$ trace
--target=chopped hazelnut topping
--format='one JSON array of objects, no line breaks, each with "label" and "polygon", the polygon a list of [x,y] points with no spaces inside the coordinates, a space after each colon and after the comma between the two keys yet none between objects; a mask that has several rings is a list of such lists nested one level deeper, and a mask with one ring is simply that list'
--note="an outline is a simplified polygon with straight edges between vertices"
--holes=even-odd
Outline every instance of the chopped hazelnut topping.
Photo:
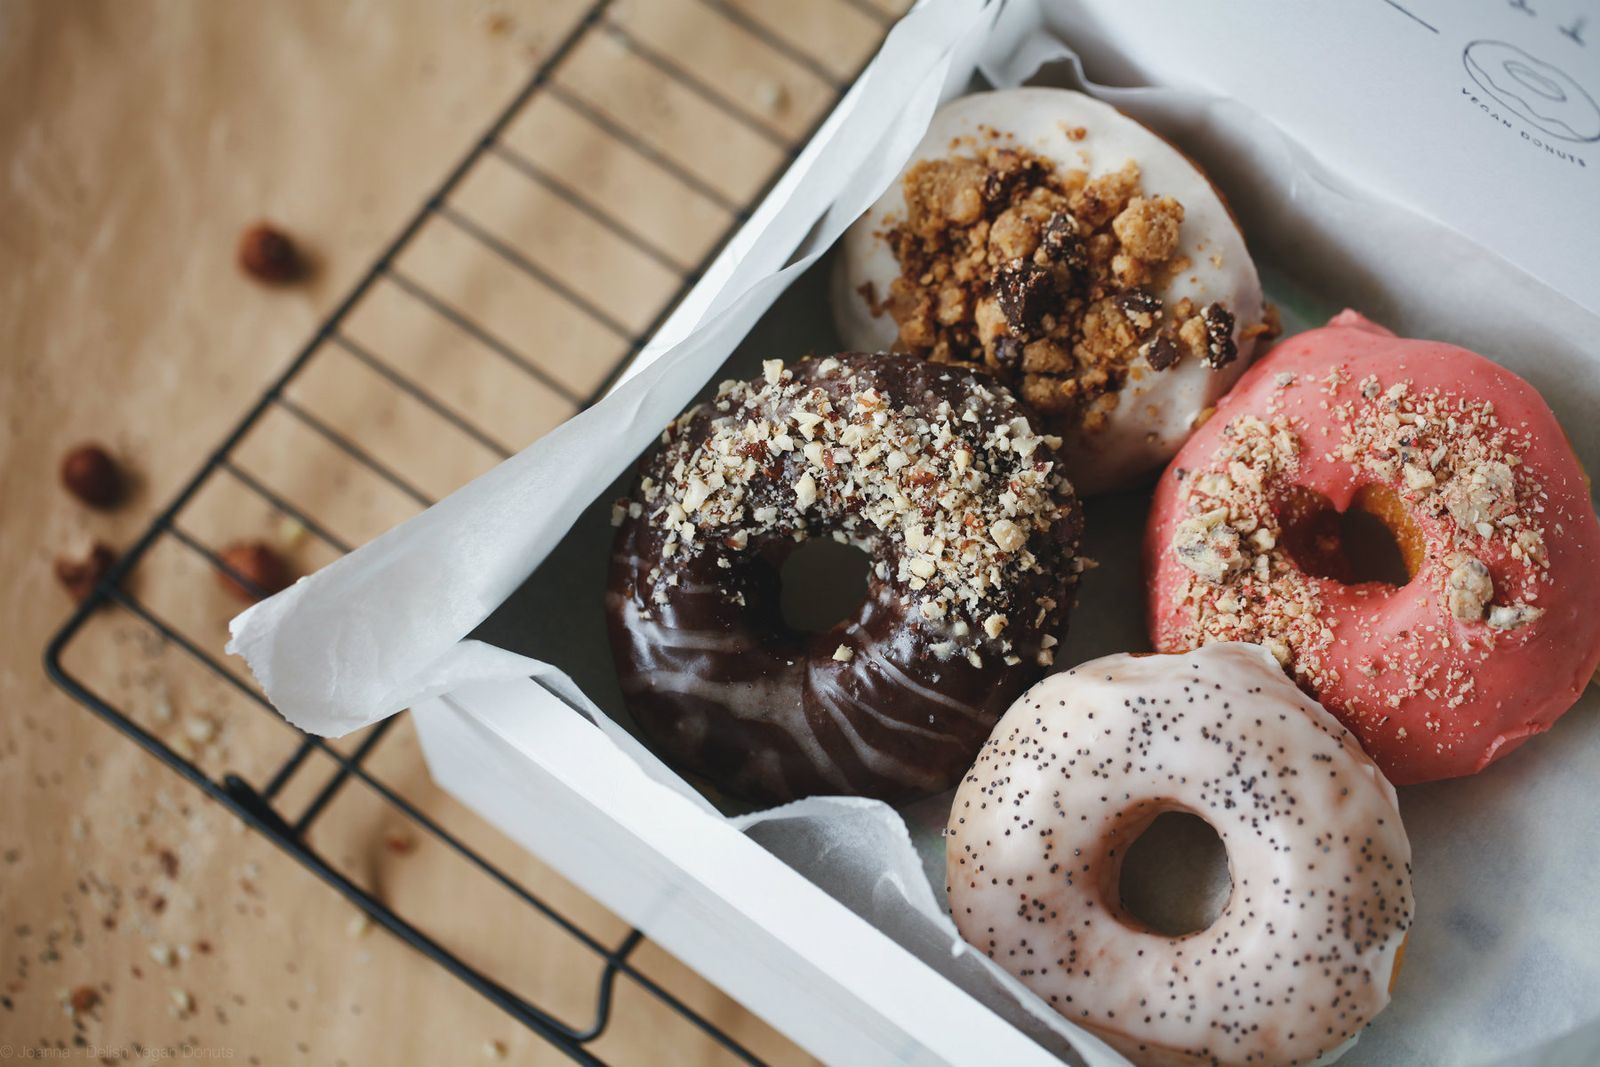
[{"label": "chopped hazelnut topping", "polygon": [[1239,534],[1231,527],[1197,518],[1186,520],[1178,525],[1173,542],[1174,551],[1181,562],[1200,577],[1214,584],[1225,584],[1244,570],[1247,562],[1240,549],[1241,540]]},{"label": "chopped hazelnut topping", "polygon": [[1462,531],[1479,531],[1480,526],[1489,525],[1492,529],[1494,522],[1515,508],[1514,481],[1510,466],[1500,460],[1478,461],[1456,473],[1443,495],[1447,509]]},{"label": "chopped hazelnut topping", "polygon": [[[661,561],[637,595],[642,604],[667,604],[688,561],[714,554],[722,573],[736,572],[738,554],[762,552],[773,540],[801,541],[822,531],[840,541],[867,547],[877,559],[872,580],[892,584],[934,649],[944,645],[969,660],[989,641],[997,661],[1007,654],[1035,656],[1039,634],[1060,618],[1055,598],[1042,597],[1024,607],[1014,602],[1018,585],[1069,588],[1079,570],[1069,548],[1077,525],[1071,490],[1054,466],[1061,438],[1039,432],[1009,392],[990,388],[989,379],[903,357],[858,356],[797,364],[778,372],[771,360],[763,377],[747,383],[724,383],[711,403],[685,412],[667,430],[633,497],[619,503],[613,515],[646,522],[657,542]],[[918,403],[891,402],[877,386],[912,372]],[[743,595],[735,581],[717,589],[730,600]],[[1031,621],[1021,637],[1008,620],[1025,617]],[[842,645],[834,658],[847,661],[851,648]],[[918,380],[935,378],[937,390]]]},{"label": "chopped hazelnut topping", "polygon": [[797,481],[795,488],[796,505],[802,511],[810,507],[817,498],[817,487],[812,475],[808,472]]},{"label": "chopped hazelnut topping", "polygon": [[[1465,634],[1443,634],[1437,626],[1419,626],[1398,634],[1373,660],[1358,664],[1347,711],[1384,716],[1417,695],[1446,708],[1458,708],[1470,698],[1475,686],[1470,670],[1437,668],[1431,650],[1455,642],[1487,657],[1506,633],[1537,622],[1544,610],[1533,605],[1548,577],[1541,486],[1522,460],[1527,435],[1500,423],[1491,404],[1368,377],[1350,387],[1350,375],[1337,366],[1321,382],[1340,442],[1322,458],[1347,462],[1362,483],[1390,488],[1432,540],[1445,539],[1445,566],[1423,565],[1414,581],[1428,581],[1451,619],[1467,625]],[[1191,572],[1178,595],[1187,615],[1184,640],[1195,644],[1232,639],[1262,644],[1314,693],[1340,681],[1329,659],[1335,635],[1322,617],[1323,592],[1334,579],[1308,575],[1288,553],[1276,509],[1294,487],[1302,441],[1294,421],[1278,413],[1269,422],[1248,414],[1230,420],[1210,461],[1184,474],[1178,496],[1188,515],[1175,526],[1170,551]],[[1372,622],[1360,616],[1349,624],[1364,629]]]},{"label": "chopped hazelnut topping", "polygon": [[1027,536],[1017,524],[1008,519],[1000,519],[991,526],[990,531],[992,539],[1003,550],[1009,552],[1015,551],[1021,548],[1025,542]]},{"label": "chopped hazelnut topping", "polygon": [[1543,609],[1533,607],[1519,602],[1515,604],[1496,606],[1490,609],[1487,621],[1489,626],[1498,630],[1514,629],[1534,620],[1544,614]]},{"label": "chopped hazelnut topping", "polygon": [[1494,594],[1492,579],[1489,569],[1482,561],[1470,556],[1463,556],[1455,565],[1448,576],[1446,584],[1447,604],[1452,617],[1463,621],[1476,622],[1483,620],[1485,609]]}]

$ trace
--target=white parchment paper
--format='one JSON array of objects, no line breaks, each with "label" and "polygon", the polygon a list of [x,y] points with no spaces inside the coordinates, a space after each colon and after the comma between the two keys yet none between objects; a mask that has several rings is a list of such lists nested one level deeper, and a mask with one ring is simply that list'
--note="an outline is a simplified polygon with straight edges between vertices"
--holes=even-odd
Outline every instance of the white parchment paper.
[{"label": "white parchment paper", "polygon": [[[1066,8],[1041,0],[931,0],[901,23],[844,108],[723,259],[631,375],[606,399],[421,515],[234,620],[231,650],[243,655],[275,705],[297,726],[338,736],[469,681],[532,675],[594,720],[661,785],[693,796],[711,818],[725,817],[632,737],[608,671],[597,623],[601,574],[608,533],[597,505],[659,431],[723,368],[735,373],[763,356],[792,357],[823,341],[785,324],[826,322],[817,263],[845,227],[894,179],[939,101],[966,89],[975,75],[993,84],[1084,84],[1073,45],[1098,69],[1115,66],[1114,42],[1074,40]],[[1394,1001],[1344,1063],[1595,1062],[1600,1043],[1600,808],[1589,800],[1600,763],[1600,701],[1593,690],[1553,731],[1476,778],[1402,790],[1402,808],[1414,846],[1418,918]],[[1166,135],[1204,166],[1230,200],[1290,330],[1315,324],[1347,304],[1404,334],[1442,338],[1482,351],[1529,378],[1553,404],[1589,470],[1600,470],[1600,321],[1457,233],[1353,188],[1240,102],[1174,89],[1086,87]],[[733,817],[753,837],[904,946],[1055,1050],[1098,1066],[1122,1062],[1098,1041],[1070,1026],[957,937],[943,905],[942,797],[897,811],[874,801],[826,798]],[[1136,550],[1146,502],[1137,496],[1091,502],[1088,551],[1103,564],[1087,578],[1059,666],[1147,645],[1138,611]],[[521,636],[496,643],[466,639],[497,611]]]}]

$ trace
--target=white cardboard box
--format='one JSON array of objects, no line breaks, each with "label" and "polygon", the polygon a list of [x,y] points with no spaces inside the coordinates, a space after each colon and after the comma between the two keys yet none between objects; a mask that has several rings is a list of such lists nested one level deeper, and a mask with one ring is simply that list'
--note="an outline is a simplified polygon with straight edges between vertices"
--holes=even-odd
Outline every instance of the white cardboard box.
[{"label": "white cardboard box", "polygon": [[[1048,1064],[1067,1048],[1034,1014],[913,912],[934,900],[918,869],[890,865],[878,879],[813,865],[807,878],[757,841],[783,852],[782,835],[743,834],[598,709],[616,706],[604,679],[608,654],[522,615],[530,661],[463,638],[519,585],[531,562],[557,556],[531,610],[545,613],[585,592],[583,568],[559,565],[594,553],[594,500],[609,499],[617,462],[585,481],[521,490],[544,469],[569,465],[585,434],[614,430],[629,461],[747,335],[789,357],[828,337],[814,257],[897,173],[938,98],[962,92],[976,74],[1011,85],[1047,62],[1050,81],[1073,78],[1061,42],[1078,52],[1106,98],[1171,137],[1203,164],[1229,196],[1292,328],[1348,303],[1399,329],[1501,353],[1551,399],[1590,469],[1600,468],[1596,425],[1600,268],[1591,248],[1600,228],[1600,147],[1554,137],[1495,101],[1491,120],[1464,57],[1476,41],[1504,38],[1527,50],[1551,47],[1504,5],[1423,0],[1346,8],[1298,6],[1292,31],[1279,4],[1247,0],[1221,13],[1107,0],[927,0],[892,36],[883,53],[625,377],[635,394],[563,437],[560,431],[438,507],[235,622],[241,644],[271,696],[291,719],[319,732],[341,733],[411,703],[430,767],[441,786],[828,1063]],[[1439,838],[1441,854],[1479,846],[1456,833],[1462,804],[1483,804],[1486,838],[1527,841],[1544,806],[1561,804],[1503,774],[1491,784],[1407,794],[1406,822]],[[1533,1029],[1558,1044],[1484,1039],[1485,1060],[1600,1056],[1600,983],[1576,990],[1558,952],[1552,1012]],[[1535,744],[1545,776],[1584,781],[1600,766],[1600,728],[1562,724],[1563,744]],[[513,544],[506,529],[483,534],[494,565],[450,556],[443,540],[466,512],[546,527]],[[1456,1055],[1474,1043],[1440,1044],[1424,1023],[1436,1006],[1403,1020],[1419,1037],[1391,1036],[1351,1058]],[[1143,647],[1138,622],[1122,617],[1071,644],[1063,666],[1105,651]],[[865,847],[915,856],[905,832],[846,805],[839,812]],[[1535,866],[1546,884],[1583,887],[1597,864],[1563,855]],[[422,627],[387,629],[428,601],[416,591],[453,581]],[[1594,907],[1548,938],[1593,948]],[[1600,84],[1600,24],[1585,66],[1563,52],[1576,77]],[[1086,590],[1077,614],[1106,612],[1117,592]],[[1089,1062],[1122,1062],[1091,1037],[1072,1040]],[[1109,504],[1106,525],[1138,524],[1142,507]],[[1112,567],[1133,565],[1116,534],[1098,548]],[[1567,829],[1600,840],[1600,821],[1585,814]],[[927,849],[928,810],[907,812]],[[520,617],[504,611],[489,632],[514,632]],[[1494,964],[1495,981],[1512,981],[1520,964]],[[1439,181],[1474,161],[1471,181]],[[1552,15],[1541,26],[1554,36],[1570,23]],[[1438,878],[1465,878],[1441,859]]]}]

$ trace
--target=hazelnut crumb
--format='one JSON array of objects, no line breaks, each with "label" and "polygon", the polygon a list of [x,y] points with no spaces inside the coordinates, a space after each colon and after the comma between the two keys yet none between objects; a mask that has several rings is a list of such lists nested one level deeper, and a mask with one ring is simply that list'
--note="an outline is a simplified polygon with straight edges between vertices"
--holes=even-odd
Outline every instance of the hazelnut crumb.
[{"label": "hazelnut crumb", "polygon": [[1482,561],[1470,556],[1463,556],[1455,563],[1446,581],[1447,606],[1452,616],[1461,621],[1475,622],[1483,619],[1486,607],[1494,594],[1492,579],[1488,568]]},{"label": "hazelnut crumb", "polygon": [[389,831],[383,838],[383,844],[389,852],[399,855],[404,855],[413,852],[417,846],[417,841],[415,837],[408,829],[401,827]]},{"label": "hazelnut crumb", "polygon": [[117,558],[113,550],[101,542],[95,542],[86,556],[79,558],[61,556],[56,559],[54,566],[55,576],[76,602],[81,603],[87,600],[100,580],[110,571]]},{"label": "hazelnut crumb", "polygon": [[276,549],[260,539],[233,542],[218,554],[222,563],[239,577],[220,569],[216,571],[217,579],[226,590],[243,600],[250,602],[272,595],[292,584],[293,578],[288,563]]},{"label": "hazelnut crumb", "polygon": [[105,448],[95,443],[85,443],[72,448],[63,457],[60,467],[60,478],[64,487],[81,503],[97,509],[108,509],[121,502],[125,493],[126,484],[121,468]]},{"label": "hazelnut crumb", "polygon": [[238,248],[238,260],[242,269],[257,280],[271,284],[286,284],[300,279],[305,271],[305,263],[294,243],[286,234],[269,223],[259,222],[246,229],[240,237]]}]

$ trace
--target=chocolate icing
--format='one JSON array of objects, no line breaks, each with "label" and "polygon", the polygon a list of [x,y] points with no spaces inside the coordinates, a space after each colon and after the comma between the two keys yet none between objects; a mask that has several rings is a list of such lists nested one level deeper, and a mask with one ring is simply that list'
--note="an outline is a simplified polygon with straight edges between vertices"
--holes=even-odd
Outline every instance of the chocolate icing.
[{"label": "chocolate icing", "polygon": [[[846,355],[768,368],[768,382],[727,383],[714,400],[684,414],[641,462],[639,483],[622,503],[606,598],[610,639],[625,700],[640,728],[668,760],[734,794],[764,803],[817,794],[854,794],[897,800],[938,792],[956,783],[1002,713],[1049,666],[1076,579],[1081,516],[1071,488],[1054,470],[1054,440],[1036,436],[1037,417],[985,374],[901,356]],[[817,535],[846,539],[875,561],[860,611],[824,633],[806,634],[787,627],[779,609],[779,567],[800,542]],[[691,470],[729,461],[730,438],[749,476],[708,500]],[[915,428],[910,465],[876,456],[861,430],[837,438],[854,425],[879,434]],[[936,574],[919,577],[910,564],[930,570],[930,541],[944,552]],[[809,475],[817,489],[815,503],[797,502],[797,486]],[[951,542],[923,534],[924,526],[965,531]],[[826,413],[815,429],[816,449],[807,411]],[[942,514],[935,493],[957,511]]]}]

